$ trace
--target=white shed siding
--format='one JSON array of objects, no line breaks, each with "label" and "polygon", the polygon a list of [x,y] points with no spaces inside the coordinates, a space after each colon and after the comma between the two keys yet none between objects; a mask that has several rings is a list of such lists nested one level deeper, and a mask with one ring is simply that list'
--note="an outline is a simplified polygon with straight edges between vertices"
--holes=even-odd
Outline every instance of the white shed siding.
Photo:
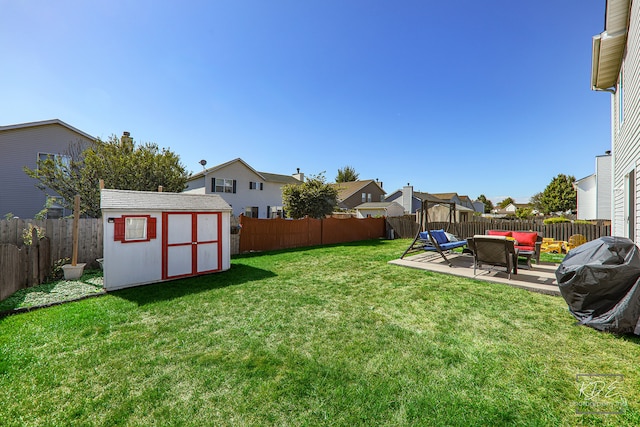
[{"label": "white shed siding", "polygon": [[[114,244],[114,225],[108,223],[108,218],[132,214],[131,210],[108,210],[103,213],[104,246],[103,277],[105,288],[109,290],[121,289],[131,284],[147,284],[161,281],[162,275],[162,257],[160,256],[162,249],[161,233],[158,231],[158,237],[145,242],[139,242],[124,244]],[[162,216],[160,212],[145,212],[157,220],[157,231],[162,230]]]},{"label": "white shed siding", "polygon": [[91,140],[84,135],[52,120],[50,124],[16,127],[9,126],[5,129],[0,128],[0,216],[10,213],[23,218],[31,218],[44,207],[46,199],[45,193],[36,187],[37,181],[27,176],[22,168],[26,167],[33,169],[37,167],[38,153],[59,154],[64,154],[72,143],[79,140],[88,144]]},{"label": "white shed siding", "polygon": [[[613,206],[612,235],[631,237],[636,242],[640,242],[640,227],[638,227],[638,202],[640,198],[640,189],[637,165],[640,158],[640,2],[634,1],[632,6],[627,44],[627,48],[622,67],[623,85],[623,103],[624,121],[620,125],[619,118],[619,101],[617,93],[612,95],[612,138],[613,160]],[[633,234],[629,236],[628,225],[628,176],[632,170],[635,174],[635,229]]]}]

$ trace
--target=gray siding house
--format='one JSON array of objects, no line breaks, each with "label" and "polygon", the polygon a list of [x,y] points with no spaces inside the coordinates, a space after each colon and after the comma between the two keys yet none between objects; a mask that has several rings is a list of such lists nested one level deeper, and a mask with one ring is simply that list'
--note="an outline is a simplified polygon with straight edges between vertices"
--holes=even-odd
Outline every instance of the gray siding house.
[{"label": "gray siding house", "polygon": [[611,116],[602,120],[611,120],[612,150],[611,164],[612,168],[612,235],[626,237],[640,243],[639,212],[638,203],[640,199],[638,169],[640,162],[640,2],[627,0],[606,0],[604,31],[592,38],[592,51],[591,84],[593,90],[609,92],[611,97]]},{"label": "gray siding house", "polygon": [[233,209],[233,215],[239,216],[240,214],[255,218],[271,218],[283,216],[282,187],[287,184],[301,184],[304,179],[304,175],[298,171],[295,175],[282,175],[257,171],[239,157],[230,161],[207,169],[193,175],[189,178],[185,192],[192,193],[220,195]]},{"label": "gray siding house", "polygon": [[[32,218],[45,207],[47,195],[37,187],[38,181],[27,176],[22,168],[36,169],[38,159],[48,156],[64,156],[71,143],[80,142],[90,144],[95,138],[57,119],[50,120],[10,125],[6,126],[0,126],[0,181],[2,185],[0,189],[0,217],[10,214],[22,218]],[[52,191],[51,196],[55,195]]]}]

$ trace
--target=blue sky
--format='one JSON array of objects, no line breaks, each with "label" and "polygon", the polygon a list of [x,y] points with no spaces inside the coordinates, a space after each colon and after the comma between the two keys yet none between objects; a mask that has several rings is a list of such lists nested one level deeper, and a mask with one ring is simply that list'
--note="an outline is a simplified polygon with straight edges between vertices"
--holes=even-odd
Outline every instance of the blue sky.
[{"label": "blue sky", "polygon": [[610,95],[590,91],[591,37],[604,29],[605,0],[488,0],[430,1],[332,0],[86,1],[0,0],[0,47],[4,55],[0,71],[0,126],[56,118],[102,139],[128,130],[137,142],[154,142],[177,153],[189,171],[198,172],[202,158],[211,166],[240,157],[259,171],[292,175],[299,168],[308,175],[324,172],[330,182],[344,165],[354,166],[361,179],[380,179],[389,193],[411,182],[415,190],[434,193],[453,192],[475,198],[482,194],[496,201],[509,196],[521,201],[543,190],[559,172],[581,178],[594,173],[595,157],[610,149]]}]

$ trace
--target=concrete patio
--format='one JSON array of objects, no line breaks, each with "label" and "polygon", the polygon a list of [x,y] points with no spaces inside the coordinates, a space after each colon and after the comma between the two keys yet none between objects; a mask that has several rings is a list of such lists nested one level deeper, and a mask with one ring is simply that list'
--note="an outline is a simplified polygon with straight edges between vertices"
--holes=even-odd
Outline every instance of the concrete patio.
[{"label": "concrete patio", "polygon": [[423,252],[400,259],[389,261],[389,264],[464,277],[477,280],[504,284],[550,295],[560,296],[555,275],[555,271],[559,264],[542,262],[537,265],[534,261],[530,270],[520,263],[517,275],[512,274],[510,280],[504,268],[495,267],[490,270],[484,268],[475,270],[477,274],[474,277],[473,256],[466,254],[457,253],[447,254],[447,258],[452,262],[452,268],[447,264],[439,254],[432,252]]}]

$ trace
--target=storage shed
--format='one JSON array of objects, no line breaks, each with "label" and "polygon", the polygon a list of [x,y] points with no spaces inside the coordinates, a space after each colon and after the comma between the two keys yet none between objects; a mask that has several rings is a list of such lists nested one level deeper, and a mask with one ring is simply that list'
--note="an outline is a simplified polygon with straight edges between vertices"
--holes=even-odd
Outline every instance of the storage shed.
[{"label": "storage shed", "polygon": [[111,290],[228,270],[230,266],[230,220],[231,208],[219,195],[212,195],[135,191],[103,189],[101,193],[101,207],[103,219],[104,240],[104,286],[106,290]]}]

